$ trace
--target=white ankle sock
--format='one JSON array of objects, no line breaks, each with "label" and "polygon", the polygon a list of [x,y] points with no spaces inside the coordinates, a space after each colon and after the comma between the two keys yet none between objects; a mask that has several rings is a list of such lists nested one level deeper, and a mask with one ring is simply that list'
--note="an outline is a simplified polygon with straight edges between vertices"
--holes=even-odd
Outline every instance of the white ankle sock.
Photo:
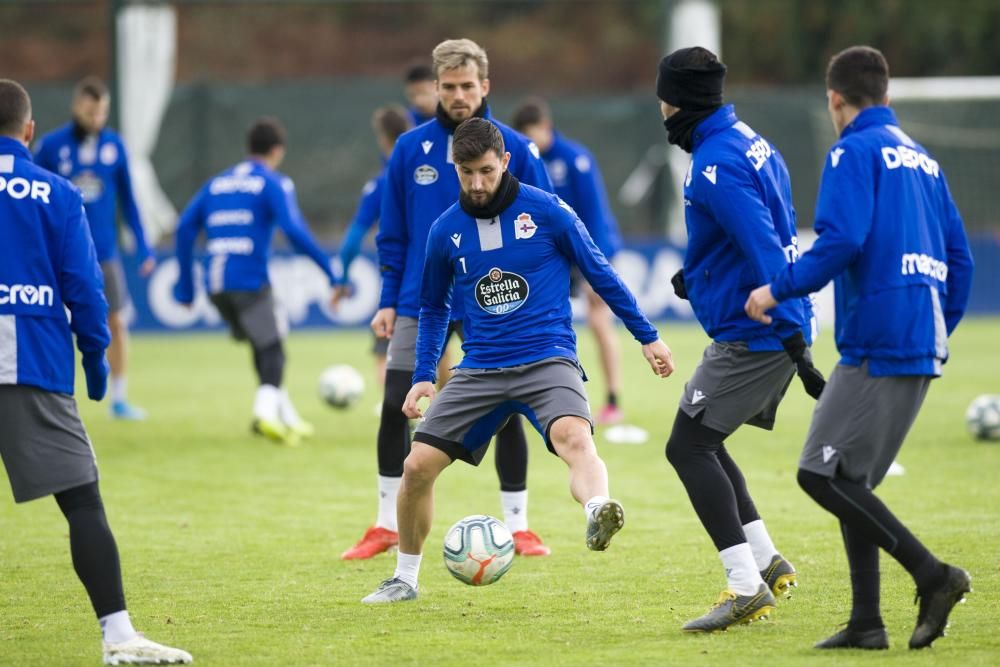
[{"label": "white ankle sock", "polygon": [[397,551],[397,564],[394,577],[400,579],[416,589],[418,586],[418,576],[422,554],[412,555]]},{"label": "white ankle sock", "polygon": [[743,530],[752,551],[758,570],[764,570],[769,566],[774,556],[778,553],[768,533],[762,520],[756,520],[743,526]]},{"label": "white ankle sock", "polygon": [[285,425],[294,426],[302,421],[300,416],[293,404],[286,389],[282,388],[279,391],[279,396],[278,411],[280,419]]},{"label": "white ankle sock", "polygon": [[509,492],[501,491],[500,494],[504,518],[504,522],[511,533],[519,532],[528,530],[528,517],[527,513],[528,505],[528,493],[525,489],[524,491]]},{"label": "white ankle sock", "polygon": [[379,501],[378,504],[378,516],[375,525],[393,531],[398,531],[396,515],[398,491],[401,483],[401,477],[387,477],[379,475],[378,480]]},{"label": "white ankle sock", "polygon": [[121,402],[126,400],[127,396],[127,380],[126,376],[110,376],[110,397],[113,402]]},{"label": "white ankle sock", "polygon": [[122,610],[103,617],[99,619],[104,641],[111,643],[119,643],[130,640],[138,634],[131,622],[129,614],[127,610]]},{"label": "white ankle sock", "polygon": [[584,508],[586,516],[590,520],[603,503],[610,499],[606,496],[595,496],[584,504]]},{"label": "white ankle sock", "polygon": [[749,544],[743,543],[720,551],[719,555],[726,572],[728,588],[738,595],[751,595],[756,593],[763,581],[758,570]]},{"label": "white ankle sock", "polygon": [[255,418],[271,421],[277,421],[279,414],[280,391],[277,387],[267,384],[263,384],[258,387],[256,392],[253,409],[253,413]]}]

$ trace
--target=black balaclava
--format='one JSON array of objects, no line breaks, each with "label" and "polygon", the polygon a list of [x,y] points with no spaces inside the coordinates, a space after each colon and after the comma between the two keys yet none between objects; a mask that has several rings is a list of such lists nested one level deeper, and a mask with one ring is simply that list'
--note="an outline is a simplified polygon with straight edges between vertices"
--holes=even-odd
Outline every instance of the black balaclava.
[{"label": "black balaclava", "polygon": [[688,152],[692,152],[694,130],[706,118],[714,113],[722,104],[722,93],[726,67],[709,51],[701,47],[690,47],[677,50],[663,58],[659,64],[656,86],[657,98],[681,110],[664,121],[670,143],[678,146]]},{"label": "black balaclava", "polygon": [[459,203],[464,212],[477,219],[488,220],[498,216],[512,204],[519,193],[520,183],[518,179],[511,174],[509,170],[504,170],[497,190],[492,199],[482,206],[478,206],[467,197],[464,192],[460,192]]}]

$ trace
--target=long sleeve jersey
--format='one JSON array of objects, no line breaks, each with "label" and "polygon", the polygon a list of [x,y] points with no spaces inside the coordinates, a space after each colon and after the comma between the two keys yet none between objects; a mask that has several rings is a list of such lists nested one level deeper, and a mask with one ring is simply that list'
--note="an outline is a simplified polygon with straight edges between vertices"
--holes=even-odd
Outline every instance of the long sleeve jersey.
[{"label": "long sleeve jersey", "polygon": [[199,232],[205,230],[207,255],[205,270],[206,285],[210,293],[229,291],[256,291],[269,283],[268,268],[271,241],[275,228],[280,228],[297,251],[310,257],[334,285],[336,280],[327,255],[315,242],[300,212],[291,179],[256,160],[251,159],[239,163],[209,180],[193,198],[181,215],[176,237],[177,255],[180,273],[174,293],[179,302],[192,302],[194,295],[193,272],[193,247]]},{"label": "long sleeve jersey", "polygon": [[947,354],[947,338],[964,314],[970,291],[973,264],[963,224],[939,164],[900,128],[892,110],[886,106],[865,108],[843,131],[828,155],[821,181],[815,216],[816,243],[799,261],[775,275],[771,293],[780,301],[818,290],[833,279],[835,284],[836,342],[844,364],[856,366],[867,360],[869,373],[874,376],[913,375],[939,375]]},{"label": "long sleeve jersey", "polygon": [[604,181],[598,165],[590,151],[583,145],[568,139],[556,131],[553,131],[553,142],[541,156],[554,188],[554,193],[571,206],[586,226],[595,243],[606,257],[613,257],[621,248],[622,242],[616,219],[611,209]]},{"label": "long sleeve jersey", "polygon": [[692,159],[684,184],[685,214],[688,236],[683,272],[688,296],[696,317],[708,335],[717,341],[744,341],[752,351],[781,351],[781,341],[800,329],[809,343],[814,335],[812,309],[808,298],[791,299],[771,311],[774,322],[768,326],[751,320],[744,312],[744,304],[751,290],[771,281],[773,276],[798,258],[797,237],[789,174],[782,157],[768,141],[736,117],[732,105],[726,105],[704,120],[695,130]]},{"label": "long sleeve jersey", "polygon": [[[394,307],[398,315],[417,317],[419,313],[420,285],[428,233],[432,223],[459,198],[460,186],[451,151],[453,133],[436,119],[408,131],[398,139],[389,161],[385,191],[383,198],[379,233],[376,238],[382,277],[380,308]],[[506,149],[511,155],[508,170],[523,183],[551,191],[552,187],[536,147],[523,136],[492,118],[487,108],[484,116],[496,125],[502,133]]]},{"label": "long sleeve jersey", "polygon": [[385,169],[379,175],[365,183],[354,218],[348,227],[340,251],[340,257],[342,269],[341,279],[343,283],[348,283],[348,273],[350,266],[359,253],[365,236],[368,232],[379,220],[381,209],[381,201],[385,184]]},{"label": "long sleeve jersey", "polygon": [[73,337],[75,333],[78,348],[85,356],[102,357],[111,340],[107,320],[108,307],[104,294],[103,280],[80,193],[67,181],[33,163],[31,154],[24,145],[10,138],[0,137],[0,334],[0,384],[31,385],[48,391],[69,394],[74,393],[74,364]]},{"label": "long sleeve jersey", "polygon": [[40,141],[34,158],[38,165],[71,181],[81,193],[99,261],[103,262],[117,256],[117,206],[120,205],[126,222],[135,238],[137,255],[142,261],[152,254],[146,240],[133,192],[126,149],[119,136],[112,129],[105,128],[95,135],[83,136],[72,122],[44,136]]},{"label": "long sleeve jersey", "polygon": [[573,210],[555,195],[522,183],[517,198],[500,215],[488,220],[473,218],[455,203],[433,224],[427,241],[416,347],[416,367],[412,382],[433,381],[448,325],[450,301],[460,301],[464,306],[464,332],[462,368],[504,368],[558,356],[578,361],[569,295],[570,269],[574,264],[641,344],[657,341],[658,333],[637,306],[635,299],[602,254]]}]

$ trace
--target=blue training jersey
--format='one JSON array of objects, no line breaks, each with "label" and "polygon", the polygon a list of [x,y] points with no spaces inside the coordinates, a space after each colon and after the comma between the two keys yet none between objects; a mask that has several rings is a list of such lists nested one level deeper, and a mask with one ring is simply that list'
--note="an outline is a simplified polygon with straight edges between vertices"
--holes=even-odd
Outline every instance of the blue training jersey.
[{"label": "blue training jersey", "polygon": [[48,391],[69,394],[74,393],[74,364],[73,337],[75,333],[78,348],[85,356],[100,359],[111,340],[107,324],[108,306],[104,294],[103,281],[80,192],[67,181],[33,163],[31,153],[21,142],[0,136],[0,334],[0,384],[31,385]]},{"label": "blue training jersey", "polygon": [[947,356],[947,338],[964,314],[970,292],[973,264],[963,224],[939,164],[902,130],[889,107],[866,107],[844,130],[830,152],[823,171],[816,208],[815,224],[818,240],[799,262],[776,274],[772,286],[773,296],[780,301],[818,290],[831,280],[835,282],[836,342],[844,364],[857,366],[867,360],[870,376],[918,375],[937,376]]},{"label": "blue training jersey", "polygon": [[180,276],[173,292],[178,302],[189,303],[194,299],[193,270],[193,246],[200,231],[205,230],[207,255],[205,270],[206,285],[210,293],[229,291],[256,291],[269,284],[268,267],[271,240],[276,227],[280,228],[296,250],[309,256],[324,273],[332,284],[337,283],[329,258],[315,242],[300,212],[291,178],[270,169],[258,160],[248,159],[211,178],[193,198],[181,215],[176,242]]},{"label": "blue training jersey", "polygon": [[81,192],[99,261],[103,262],[117,256],[117,205],[121,205],[124,217],[135,238],[137,254],[141,262],[151,255],[142,226],[132,187],[126,150],[119,136],[112,129],[105,128],[95,135],[81,136],[72,122],[42,137],[37,148],[35,159],[38,165],[71,181]]},{"label": "blue training jersey", "polygon": [[498,216],[489,220],[475,219],[455,203],[433,225],[428,238],[423,276],[413,383],[434,380],[449,320],[449,302],[464,304],[464,332],[462,368],[504,368],[553,357],[566,357],[578,363],[569,296],[570,268],[573,263],[639,342],[645,344],[658,340],[657,332],[638,307],[633,296],[595,244],[575,212],[555,195],[522,183],[516,199]]},{"label": "blue training jersey", "polygon": [[385,168],[376,177],[367,181],[363,187],[359,203],[354,217],[347,229],[340,249],[341,271],[341,283],[348,283],[348,273],[350,266],[359,253],[365,236],[380,218],[382,196],[385,185]]},{"label": "blue training jersey", "polygon": [[554,188],[554,193],[571,206],[586,226],[595,243],[606,257],[611,258],[621,249],[622,242],[617,223],[609,203],[604,181],[597,163],[590,151],[583,145],[570,140],[553,130],[553,143],[541,156]]},{"label": "blue training jersey", "polygon": [[[398,139],[389,161],[379,232],[376,238],[382,277],[380,308],[395,308],[398,315],[416,318],[419,313],[420,287],[427,237],[432,223],[459,198],[460,187],[451,151],[453,133],[436,118],[405,133]],[[508,170],[523,183],[551,191],[552,187],[539,156],[537,147],[526,138],[493,118],[487,108],[484,116],[496,125],[502,133],[506,149],[511,155]],[[460,311],[456,309],[455,318],[460,318]]]},{"label": "blue training jersey", "polygon": [[687,293],[696,317],[708,335],[716,341],[745,341],[751,351],[779,351],[783,349],[781,341],[801,329],[808,343],[814,336],[811,302],[806,297],[789,300],[771,311],[774,323],[767,325],[752,321],[743,310],[750,291],[771,281],[771,277],[797,259],[797,236],[789,175],[782,157],[769,142],[736,117],[732,105],[726,105],[700,123],[695,131],[691,163],[684,184],[685,215],[688,237],[683,272]]}]

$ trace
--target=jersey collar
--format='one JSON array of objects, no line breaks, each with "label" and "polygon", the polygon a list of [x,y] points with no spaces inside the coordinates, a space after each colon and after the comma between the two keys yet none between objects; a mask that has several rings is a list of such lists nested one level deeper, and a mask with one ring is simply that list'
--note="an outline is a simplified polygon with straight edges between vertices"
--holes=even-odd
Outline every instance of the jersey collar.
[{"label": "jersey collar", "polygon": [[851,134],[873,126],[898,125],[898,122],[892,109],[887,106],[873,106],[861,110],[854,120],[843,129],[840,136],[843,138]]},{"label": "jersey collar", "polygon": [[695,129],[692,144],[693,149],[697,149],[707,138],[715,134],[731,127],[738,121],[733,104],[726,104],[721,107],[711,115],[700,123]]},{"label": "jersey collar", "polygon": [[32,155],[28,148],[21,142],[10,137],[0,136],[0,154],[13,154],[22,159],[32,160]]}]

